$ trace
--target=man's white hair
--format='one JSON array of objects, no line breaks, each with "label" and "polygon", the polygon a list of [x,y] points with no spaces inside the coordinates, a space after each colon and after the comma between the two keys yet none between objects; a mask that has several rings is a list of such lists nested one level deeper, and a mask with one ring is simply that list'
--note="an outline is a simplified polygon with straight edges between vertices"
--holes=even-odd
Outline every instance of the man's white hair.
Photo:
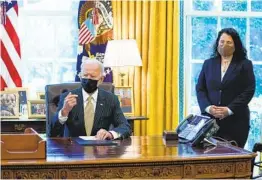
[{"label": "man's white hair", "polygon": [[95,58],[91,58],[84,56],[82,57],[81,72],[82,73],[83,66],[86,64],[95,64],[99,65],[101,74],[101,76],[105,76],[104,67],[104,65],[94,57]]}]

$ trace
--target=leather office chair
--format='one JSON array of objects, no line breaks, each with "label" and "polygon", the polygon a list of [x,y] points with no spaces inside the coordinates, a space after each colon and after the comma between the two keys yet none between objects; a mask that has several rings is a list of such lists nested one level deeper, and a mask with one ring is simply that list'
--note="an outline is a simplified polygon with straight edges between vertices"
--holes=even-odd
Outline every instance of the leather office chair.
[{"label": "leather office chair", "polygon": [[[61,94],[68,91],[81,87],[81,83],[79,82],[72,82],[74,83],[70,83],[54,84],[46,85],[45,89],[45,93],[46,111],[46,133],[47,137],[50,137],[51,124],[51,120],[55,114],[56,112],[59,100]],[[114,86],[112,83],[106,82],[104,82],[100,84],[99,87],[107,91],[114,93]]]},{"label": "leather office chair", "polygon": [[[255,143],[254,147],[253,145],[253,149],[252,151],[256,153],[256,152],[260,152],[260,156],[262,156],[262,143]],[[252,161],[252,165],[251,163],[252,169],[252,174],[254,170],[254,167],[257,167],[262,168],[262,161],[255,162],[255,157]],[[261,170],[260,169],[260,174],[252,177],[250,178],[254,179],[261,178],[262,176]]]}]

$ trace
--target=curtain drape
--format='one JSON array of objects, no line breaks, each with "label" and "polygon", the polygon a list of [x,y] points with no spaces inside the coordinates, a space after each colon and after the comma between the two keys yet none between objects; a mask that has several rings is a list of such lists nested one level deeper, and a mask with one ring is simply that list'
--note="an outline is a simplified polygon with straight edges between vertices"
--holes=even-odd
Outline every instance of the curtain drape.
[{"label": "curtain drape", "polygon": [[114,28],[114,39],[136,39],[141,54],[143,65],[142,67],[126,68],[114,69],[114,82],[116,86],[120,84],[119,72],[125,71],[124,82],[124,86],[132,86],[134,91],[134,96],[135,116],[143,115],[150,119],[146,121],[135,121],[135,126],[134,135],[161,135],[164,130],[170,130],[175,128],[178,124],[179,110],[179,71],[179,1],[139,1],[112,1],[113,8]]}]

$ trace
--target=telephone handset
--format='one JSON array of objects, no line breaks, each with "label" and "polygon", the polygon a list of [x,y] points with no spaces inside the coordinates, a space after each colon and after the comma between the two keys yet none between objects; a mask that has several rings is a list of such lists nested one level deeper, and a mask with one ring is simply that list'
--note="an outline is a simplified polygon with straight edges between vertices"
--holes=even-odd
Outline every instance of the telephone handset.
[{"label": "telephone handset", "polygon": [[179,138],[179,142],[185,143],[189,143],[193,146],[196,146],[200,144],[205,139],[203,138],[208,138],[210,137],[218,131],[219,127],[217,124],[215,119],[211,119],[209,116],[196,115],[191,114],[185,118],[179,125],[176,130],[177,133]]}]

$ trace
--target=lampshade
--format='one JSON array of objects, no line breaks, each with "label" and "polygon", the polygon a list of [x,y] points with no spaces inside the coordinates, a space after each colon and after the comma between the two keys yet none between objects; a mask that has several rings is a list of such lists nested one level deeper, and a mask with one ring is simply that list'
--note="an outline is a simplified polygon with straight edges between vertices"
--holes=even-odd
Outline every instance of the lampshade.
[{"label": "lampshade", "polygon": [[142,62],[137,44],[135,40],[131,39],[127,40],[116,40],[108,41],[107,47],[106,48],[104,60],[104,63],[103,63],[105,67],[113,67],[132,66],[142,66]]}]

